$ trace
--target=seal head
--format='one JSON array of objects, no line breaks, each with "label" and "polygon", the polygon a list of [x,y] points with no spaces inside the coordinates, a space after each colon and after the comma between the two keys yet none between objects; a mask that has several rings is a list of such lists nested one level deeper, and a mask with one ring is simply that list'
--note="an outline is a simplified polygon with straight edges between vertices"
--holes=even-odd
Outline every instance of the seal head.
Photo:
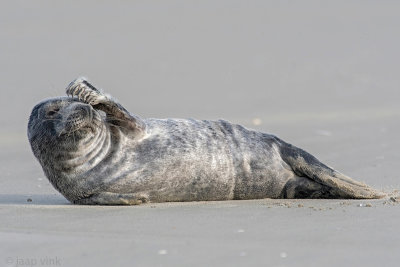
[{"label": "seal head", "polygon": [[62,97],[41,102],[34,107],[30,116],[28,126],[28,138],[32,146],[32,149],[35,155],[39,160],[49,158],[49,153],[51,154],[58,150],[67,151],[79,151],[83,142],[92,140],[102,128],[104,117],[99,111],[94,109],[91,105],[84,103],[72,98]]},{"label": "seal head", "polygon": [[[28,124],[28,137],[33,153],[40,163],[45,173],[56,189],[62,189],[64,185],[73,182],[68,179],[71,172],[78,172],[77,166],[81,169],[85,166],[81,163],[87,162],[96,151],[98,146],[102,146],[105,142],[108,133],[105,121],[106,117],[103,111],[94,109],[91,105],[82,102],[75,98],[61,97],[43,101],[34,107],[30,116]],[[72,186],[77,183],[73,183],[68,186]]]}]

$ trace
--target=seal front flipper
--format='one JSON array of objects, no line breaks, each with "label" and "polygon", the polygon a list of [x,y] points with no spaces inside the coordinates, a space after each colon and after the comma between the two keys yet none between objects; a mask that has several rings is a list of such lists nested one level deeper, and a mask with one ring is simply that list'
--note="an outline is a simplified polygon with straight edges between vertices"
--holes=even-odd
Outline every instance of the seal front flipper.
[{"label": "seal front flipper", "polygon": [[149,198],[148,198],[147,194],[142,194],[128,193],[122,194],[110,192],[100,192],[102,193],[97,193],[85,198],[73,201],[74,204],[87,205],[137,205],[148,202]]},{"label": "seal front flipper", "polygon": [[126,134],[133,135],[137,136],[144,133],[145,129],[145,124],[143,120],[137,116],[131,114],[120,104],[109,96],[105,95],[98,89],[91,84],[84,78],[81,77],[71,82],[66,89],[66,94],[76,98],[85,103],[90,104],[93,108],[104,111],[107,116],[107,122],[116,126],[119,126],[122,131]]},{"label": "seal front flipper", "polygon": [[[343,198],[368,199],[381,198],[385,196],[384,194],[375,190],[367,185],[354,180],[327,166],[307,152],[292,145],[279,140],[279,148],[282,159],[290,166],[295,174],[300,177],[296,180],[301,180],[301,183],[293,182],[292,183],[302,184],[301,189],[303,192],[309,190],[309,194],[312,197],[314,195],[319,198]],[[311,190],[316,190],[316,192],[310,192]],[[290,187],[295,188],[295,184]]]}]

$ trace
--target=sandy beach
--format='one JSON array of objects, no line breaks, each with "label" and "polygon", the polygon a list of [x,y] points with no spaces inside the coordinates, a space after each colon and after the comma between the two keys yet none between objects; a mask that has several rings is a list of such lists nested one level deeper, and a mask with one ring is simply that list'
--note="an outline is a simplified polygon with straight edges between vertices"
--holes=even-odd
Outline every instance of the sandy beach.
[{"label": "sandy beach", "polygon": [[[4,1],[0,13],[0,76],[1,80],[0,121],[0,266],[398,266],[400,245],[400,180],[397,171],[399,161],[400,99],[399,4],[394,1],[338,1],[323,4],[318,1],[168,1],[83,1],[78,3],[46,1]],[[26,135],[28,117],[34,105],[43,99],[61,95],[70,81],[83,75],[120,101],[129,111],[142,117],[214,119],[222,118],[258,130],[275,134],[286,141],[307,150],[322,161],[349,176],[388,193],[388,198],[376,200],[265,200],[149,204],[127,207],[73,206],[51,186],[31,151]]]}]

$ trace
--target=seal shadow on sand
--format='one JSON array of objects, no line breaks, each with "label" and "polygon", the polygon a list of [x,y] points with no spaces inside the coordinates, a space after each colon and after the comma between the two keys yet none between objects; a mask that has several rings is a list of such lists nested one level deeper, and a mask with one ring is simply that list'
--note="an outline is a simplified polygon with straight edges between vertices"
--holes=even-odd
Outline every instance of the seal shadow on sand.
[{"label": "seal shadow on sand", "polygon": [[4,194],[0,194],[0,205],[28,205],[32,204],[35,205],[72,205],[70,202],[61,195],[57,194]]},{"label": "seal shadow on sand", "polygon": [[[392,194],[393,196],[385,198],[369,200],[349,199],[275,199],[267,198],[263,199],[245,200],[208,201],[175,202],[155,203],[146,203],[141,205],[129,206],[128,207],[154,208],[157,207],[164,208],[182,206],[204,206],[218,208],[225,208],[250,205],[265,206],[268,208],[311,208],[314,210],[330,210],[335,208],[348,206],[367,207],[376,207],[389,204],[393,206],[400,203],[400,195],[396,195]],[[0,194],[0,205],[10,205],[55,206],[60,206],[81,207],[83,206],[75,205],[59,194]],[[94,207],[89,205],[84,205],[87,207]],[[115,207],[120,207],[122,206],[116,205]],[[111,204],[109,207],[114,207]]]}]

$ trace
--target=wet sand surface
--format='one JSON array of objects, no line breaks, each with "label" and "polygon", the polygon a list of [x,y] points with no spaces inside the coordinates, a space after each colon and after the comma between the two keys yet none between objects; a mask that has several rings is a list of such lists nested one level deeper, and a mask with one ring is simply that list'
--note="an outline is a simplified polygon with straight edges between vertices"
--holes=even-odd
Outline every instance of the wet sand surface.
[{"label": "wet sand surface", "polygon": [[[393,1],[380,3],[369,1],[337,1],[325,6],[317,1],[306,1],[301,3],[257,1],[181,1],[150,2],[144,1],[83,2],[76,6],[71,3],[4,1],[0,14],[0,76],[1,80],[0,123],[0,266],[293,266],[398,266],[400,259],[400,197],[400,179],[398,175],[400,115],[399,35],[397,30],[400,23],[398,12],[400,5]],[[64,89],[70,81],[80,75],[86,76],[95,84],[114,96],[130,111],[143,117],[176,117],[206,119],[224,119],[273,134],[310,152],[322,161],[349,176],[391,194],[388,198],[377,200],[264,200],[150,204],[128,207],[91,207],[70,205],[48,182],[30,150],[26,135],[26,124],[32,107],[42,99],[64,94]]]}]

